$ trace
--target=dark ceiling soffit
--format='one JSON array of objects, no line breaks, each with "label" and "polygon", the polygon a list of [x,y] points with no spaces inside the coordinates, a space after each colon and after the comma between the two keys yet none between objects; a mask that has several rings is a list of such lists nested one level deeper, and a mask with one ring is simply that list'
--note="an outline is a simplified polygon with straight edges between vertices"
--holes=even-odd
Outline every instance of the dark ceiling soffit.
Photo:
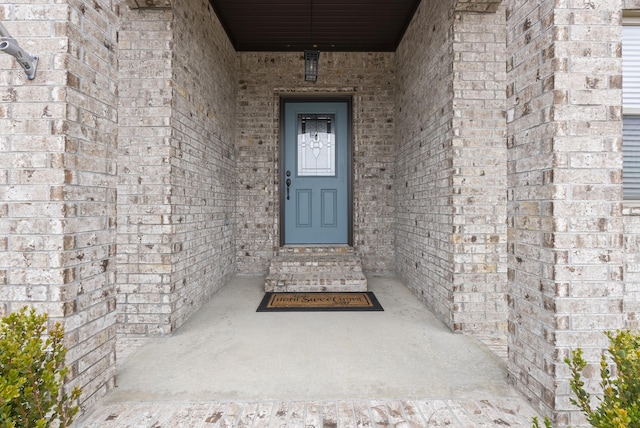
[{"label": "dark ceiling soffit", "polygon": [[419,6],[422,0],[420,0],[414,2],[409,14],[407,15],[406,20],[400,32],[398,37],[395,42],[395,46],[394,47],[393,52],[395,52],[399,46],[414,17]]},{"label": "dark ceiling soffit", "polygon": [[212,7],[226,34],[235,50],[238,51],[237,47],[237,43],[228,25],[221,12],[218,8],[213,0],[209,0],[209,2]]},{"label": "dark ceiling soffit", "polygon": [[407,16],[400,32],[391,52],[395,52],[398,48],[403,39],[405,34],[409,28],[418,8],[420,5],[421,0],[420,0],[413,3],[411,10]]},{"label": "dark ceiling soffit", "polygon": [[[380,48],[381,43],[373,41],[365,47],[362,43],[358,49],[349,48],[349,49],[330,48],[328,49],[324,46],[321,47],[323,51],[346,52],[352,51],[363,52],[395,52],[402,40],[422,0],[415,0],[412,4],[397,37],[393,42],[393,46],[389,43],[384,43],[384,48]],[[232,30],[219,7],[216,5],[215,0],[208,0],[211,5],[234,49],[238,52],[261,51],[265,52],[270,51],[293,52],[297,52],[302,50],[311,48],[307,42],[304,46],[292,43],[290,47],[277,49],[269,48],[240,48]]]}]

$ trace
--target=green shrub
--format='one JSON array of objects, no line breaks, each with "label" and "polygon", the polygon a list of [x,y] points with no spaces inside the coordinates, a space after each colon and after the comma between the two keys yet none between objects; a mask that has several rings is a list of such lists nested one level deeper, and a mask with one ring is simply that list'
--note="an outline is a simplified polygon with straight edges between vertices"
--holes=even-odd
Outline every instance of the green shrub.
[{"label": "green shrub", "polygon": [[0,428],[36,427],[41,428],[52,426],[68,427],[79,410],[77,402],[82,391],[77,387],[69,394],[65,394],[63,386],[68,369],[65,365],[65,358],[67,350],[63,343],[64,335],[64,328],[58,322],[52,330],[46,331],[47,315],[37,315],[34,309],[22,308],[19,312],[13,313],[3,318],[0,323]]},{"label": "green shrub", "polygon": [[[584,382],[582,378],[582,372],[587,366],[581,349],[573,350],[571,358],[564,359],[571,369],[570,387],[577,398],[570,401],[582,410],[586,416],[589,423],[595,428],[640,428],[640,333],[636,333],[626,330],[619,330],[614,334],[610,332],[604,332],[611,342],[606,352],[602,354],[600,365],[600,386],[602,390],[602,394],[596,397],[597,408],[592,407],[592,396],[584,388]],[[610,370],[609,360],[615,364],[616,369],[613,375]],[[539,421],[535,417],[533,428],[539,428]],[[552,424],[545,418],[545,427],[550,428]]]}]

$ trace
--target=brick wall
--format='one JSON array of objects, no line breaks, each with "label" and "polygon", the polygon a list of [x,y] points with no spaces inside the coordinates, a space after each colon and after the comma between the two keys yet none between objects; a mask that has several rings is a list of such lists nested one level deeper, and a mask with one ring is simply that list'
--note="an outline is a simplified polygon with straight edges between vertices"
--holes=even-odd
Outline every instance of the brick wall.
[{"label": "brick wall", "polygon": [[180,2],[171,9],[130,9],[122,5],[122,21],[120,33],[120,103],[118,237],[118,327],[121,334],[164,334],[173,332],[235,273],[235,155],[233,146],[235,110],[235,54],[208,2],[196,0],[186,5]]},{"label": "brick wall", "polygon": [[398,271],[403,279],[451,329],[475,334],[491,343],[496,335],[504,343],[499,352],[505,353],[506,313],[506,160],[504,102],[504,53],[505,49],[504,12],[480,14],[456,11],[452,2],[423,2],[397,52],[397,131],[398,149],[396,182],[397,228],[396,246]]},{"label": "brick wall", "polygon": [[623,0],[623,9],[626,10],[640,10],[640,0]]},{"label": "brick wall", "polygon": [[[510,338],[509,372],[514,384],[546,413],[553,413],[557,423],[577,425],[584,420],[569,402],[568,371],[562,360],[573,348],[582,347],[588,360],[596,366],[602,347],[607,343],[600,331],[624,326],[622,273],[621,156],[620,2],[587,1],[569,3],[508,1],[507,6],[508,38],[508,81],[509,181],[508,222],[509,226]],[[597,385],[597,379],[590,378],[587,386]]]},{"label": "brick wall", "polygon": [[453,285],[453,244],[451,238],[453,231],[453,209],[451,202],[452,137],[453,103],[453,15],[452,2],[422,2],[396,53],[397,71],[396,98],[396,136],[397,144],[395,189],[396,219],[396,257],[397,271],[405,283],[416,292],[444,323],[453,328],[454,320],[452,303]]},{"label": "brick wall", "polygon": [[264,272],[278,247],[279,95],[353,95],[354,130],[354,241],[368,272],[394,270],[452,330],[468,332],[491,344],[491,332],[503,337],[508,312],[509,374],[515,386],[558,423],[578,425],[583,419],[569,402],[568,374],[562,358],[578,345],[595,367],[606,340],[600,331],[625,326],[638,327],[640,307],[640,209],[631,203],[621,204],[621,9],[640,9],[639,0],[559,2],[485,1],[424,1],[396,53],[321,53],[319,82],[303,82],[301,53],[235,53],[206,0],[172,3],[167,0],[72,1],[53,4],[35,1],[0,5],[0,18],[27,51],[41,56],[36,80],[29,81],[11,56],[0,54],[0,313],[4,315],[27,303],[65,323],[73,383],[84,387],[87,405],[113,385],[115,332],[125,335],[171,333],[236,272]]},{"label": "brick wall", "polygon": [[451,141],[453,158],[452,182],[453,227],[454,297],[454,328],[491,340],[492,335],[502,339],[506,333],[507,293],[506,174],[506,124],[504,112],[505,100],[505,12],[502,6],[496,12],[484,13],[456,12],[454,18],[453,111],[452,128],[453,136]]},{"label": "brick wall", "polygon": [[501,0],[456,0],[455,7],[456,12],[496,12],[499,8],[502,2]]},{"label": "brick wall", "polygon": [[117,256],[118,300],[118,332],[122,334],[143,334],[168,333],[171,329],[171,315],[174,309],[170,295],[173,291],[171,258],[174,251],[173,243],[175,227],[171,221],[172,205],[171,157],[175,154],[172,146],[171,118],[173,94],[172,77],[173,10],[132,10],[121,4],[121,22],[119,32],[119,118],[118,155],[118,252]]},{"label": "brick wall", "polygon": [[171,8],[171,0],[126,0],[126,4],[132,9],[143,8]]},{"label": "brick wall", "polygon": [[109,1],[41,3],[36,1],[27,4],[13,3],[0,6],[0,18],[25,50],[40,57],[35,81],[26,81],[22,71],[9,55],[0,55],[0,80],[2,84],[0,103],[0,152],[2,168],[0,175],[0,228],[4,237],[0,239],[1,265],[0,313],[4,314],[28,304],[64,323],[67,333],[67,362],[71,368],[71,384],[84,388],[83,400],[87,405],[113,384],[115,356],[116,147],[117,17]]},{"label": "brick wall", "polygon": [[356,250],[363,258],[364,269],[370,271],[394,271],[392,223],[393,219],[392,187],[394,150],[393,135],[393,118],[394,64],[392,53],[320,53],[319,78],[315,84],[304,82],[302,52],[291,53],[239,53],[237,125],[238,135],[236,143],[238,160],[238,268],[240,272],[266,272],[270,260],[279,246],[278,214],[279,96],[304,95],[353,95],[354,149],[354,236]]},{"label": "brick wall", "polygon": [[236,273],[235,214],[237,175],[234,143],[236,120],[236,54],[207,0],[198,0],[174,5],[174,54],[173,87],[172,146],[174,153],[171,159],[172,189],[171,203],[173,209],[171,223],[175,226],[174,253],[172,257],[175,311],[171,323],[176,327],[183,323]]}]

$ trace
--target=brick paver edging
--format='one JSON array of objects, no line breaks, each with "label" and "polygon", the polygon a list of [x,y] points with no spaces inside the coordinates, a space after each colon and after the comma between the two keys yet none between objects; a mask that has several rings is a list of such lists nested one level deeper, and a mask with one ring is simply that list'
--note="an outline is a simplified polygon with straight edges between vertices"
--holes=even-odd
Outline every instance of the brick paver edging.
[{"label": "brick paver edging", "polygon": [[167,427],[315,427],[337,428],[348,427],[462,427],[493,426],[516,427],[530,427],[533,411],[522,398],[509,397],[483,400],[466,399],[462,400],[407,400],[311,401],[218,402],[200,403],[152,402],[137,403],[131,402],[105,404],[80,420],[76,426],[93,428],[138,427],[160,428]]}]

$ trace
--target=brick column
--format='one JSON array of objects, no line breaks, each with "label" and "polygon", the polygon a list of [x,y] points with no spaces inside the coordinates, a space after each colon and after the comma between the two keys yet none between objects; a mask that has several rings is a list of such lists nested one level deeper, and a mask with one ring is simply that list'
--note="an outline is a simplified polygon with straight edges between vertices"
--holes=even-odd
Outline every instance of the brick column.
[{"label": "brick column", "polygon": [[171,332],[171,314],[175,309],[169,296],[172,292],[172,272],[171,255],[180,248],[174,246],[172,238],[176,228],[171,221],[172,208],[171,161],[174,151],[171,145],[171,105],[173,96],[172,79],[172,33],[173,10],[131,10],[124,4],[121,8],[121,25],[119,33],[119,71],[118,245],[118,332],[125,334],[165,334]]},{"label": "brick column", "polygon": [[30,54],[40,56],[35,80],[27,81],[22,70],[10,55],[0,55],[0,79],[3,83],[0,99],[0,151],[2,158],[0,174],[0,229],[3,237],[0,241],[0,313],[5,314],[27,304],[64,323],[67,334],[67,362],[71,367],[71,384],[82,386],[84,403],[91,402],[113,384],[115,361],[115,179],[117,47],[115,43],[117,19],[110,2],[97,1],[57,2],[10,3],[0,6],[0,17],[9,31]]},{"label": "brick column", "polygon": [[396,171],[396,243],[397,269],[400,276],[452,330],[474,334],[506,359],[506,265],[506,125],[504,117],[505,47],[504,9],[494,13],[470,13],[457,2],[422,2],[397,52],[396,119],[397,156]]},{"label": "brick column", "polygon": [[506,199],[506,125],[504,113],[505,93],[505,28],[504,7],[493,13],[456,12],[454,20],[453,62],[452,176],[450,182],[452,194],[453,220],[452,240],[453,244],[453,316],[454,330],[472,334],[491,345],[499,343],[494,349],[502,356],[506,357],[507,306]]},{"label": "brick column", "polygon": [[118,333],[125,335],[163,335],[175,331],[235,273],[235,228],[236,180],[234,139],[236,90],[235,77],[236,54],[207,0],[177,3],[171,9],[164,7],[136,9],[121,5],[119,107],[118,268]]},{"label": "brick column", "polygon": [[623,327],[621,180],[621,101],[620,19],[621,1],[525,2],[512,0],[507,3],[508,56],[507,67],[509,178],[508,200],[510,331],[509,373],[515,385],[558,424],[580,424],[581,416],[569,402],[568,370],[562,359],[577,347],[584,348],[588,360],[596,364],[602,348],[607,342],[601,330]]}]

